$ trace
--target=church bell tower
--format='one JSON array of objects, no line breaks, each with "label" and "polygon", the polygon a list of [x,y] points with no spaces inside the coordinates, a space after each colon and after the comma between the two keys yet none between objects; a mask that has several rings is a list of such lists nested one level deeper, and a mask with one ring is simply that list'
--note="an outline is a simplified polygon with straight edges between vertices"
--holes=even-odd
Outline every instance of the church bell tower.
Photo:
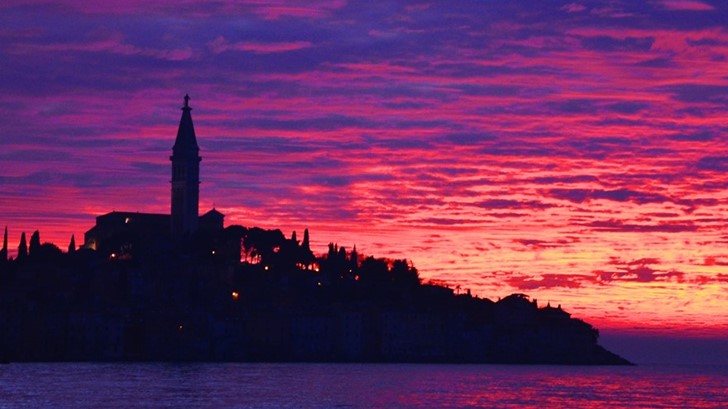
[{"label": "church bell tower", "polygon": [[197,229],[199,216],[199,164],[201,159],[191,116],[189,103],[190,95],[185,95],[182,115],[173,149],[173,153],[170,157],[172,164],[171,195],[171,230],[173,237],[192,233]]}]

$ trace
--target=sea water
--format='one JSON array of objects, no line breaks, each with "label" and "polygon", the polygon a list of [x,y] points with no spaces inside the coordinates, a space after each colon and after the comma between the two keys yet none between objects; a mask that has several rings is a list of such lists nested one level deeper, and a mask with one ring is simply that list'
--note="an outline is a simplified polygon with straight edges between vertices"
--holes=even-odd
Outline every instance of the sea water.
[{"label": "sea water", "polygon": [[728,366],[664,366],[656,365],[625,367],[535,366],[394,364],[175,364],[12,363],[0,366],[0,407],[5,408],[641,408],[728,408]]}]

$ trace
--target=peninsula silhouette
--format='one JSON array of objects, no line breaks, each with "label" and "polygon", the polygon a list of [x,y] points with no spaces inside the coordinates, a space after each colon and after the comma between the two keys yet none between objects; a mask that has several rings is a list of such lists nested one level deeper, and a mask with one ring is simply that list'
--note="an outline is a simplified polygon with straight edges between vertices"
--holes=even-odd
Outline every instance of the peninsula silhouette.
[{"label": "peninsula silhouette", "polygon": [[630,364],[598,344],[599,331],[582,320],[573,318],[559,306],[541,306],[524,294],[513,294],[494,302],[433,283],[423,283],[410,261],[375,258],[330,242],[326,255],[312,253],[308,228],[300,241],[295,231],[287,238],[282,231],[235,225],[224,227],[224,215],[214,208],[199,216],[200,153],[187,94],[171,154],[171,214],[114,211],[97,217],[95,225],[86,232],[80,248],[72,236],[66,252],[50,242],[41,244],[40,233],[35,231],[28,242],[22,232],[16,257],[8,258],[8,229],[6,226],[0,255],[0,359],[7,361],[305,361],[328,362],[435,362],[573,364]]}]

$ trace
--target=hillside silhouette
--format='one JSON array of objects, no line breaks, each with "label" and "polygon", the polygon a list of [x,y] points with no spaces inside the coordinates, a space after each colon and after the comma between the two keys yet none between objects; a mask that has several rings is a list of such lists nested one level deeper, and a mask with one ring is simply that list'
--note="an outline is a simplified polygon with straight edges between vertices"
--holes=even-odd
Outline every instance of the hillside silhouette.
[{"label": "hillside silhouette", "polygon": [[326,255],[315,256],[311,249],[308,229],[299,243],[295,231],[289,239],[281,231],[223,225],[225,215],[214,208],[199,215],[200,151],[192,118],[189,94],[185,95],[182,113],[171,156],[170,214],[113,211],[96,217],[96,224],[85,233],[83,245],[78,247],[73,236],[65,252],[52,243],[42,243],[38,230],[31,235],[29,244],[22,232],[16,257],[9,260],[7,226],[0,255],[0,359],[7,361],[294,361],[351,362],[467,362],[579,364],[627,364],[625,360],[598,346],[598,330],[557,307],[541,307],[524,294],[512,294],[496,302],[455,292],[446,286],[421,282],[417,269],[408,260],[388,260],[361,255],[331,242]]},{"label": "hillside silhouette", "polygon": [[124,242],[123,251],[76,249],[73,241],[66,252],[49,243],[40,244],[39,232],[33,234],[26,254],[22,238],[16,259],[0,260],[0,344],[5,361],[308,361],[331,362],[452,362],[578,364],[624,364],[628,362],[598,346],[598,330],[555,306],[540,307],[525,294],[513,294],[496,302],[467,294],[457,294],[447,286],[422,283],[415,266],[405,260],[389,260],[361,255],[332,243],[325,255],[315,256],[310,249],[308,229],[301,242],[276,230],[230,226],[216,233],[199,231],[185,239],[149,248],[143,246],[148,240],[141,232],[127,231],[107,241],[110,246]]}]

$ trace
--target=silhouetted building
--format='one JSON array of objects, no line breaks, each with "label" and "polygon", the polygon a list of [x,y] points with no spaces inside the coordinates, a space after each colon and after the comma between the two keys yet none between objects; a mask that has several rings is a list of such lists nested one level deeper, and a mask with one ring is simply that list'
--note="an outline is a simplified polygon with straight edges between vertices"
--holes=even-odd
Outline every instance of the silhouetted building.
[{"label": "silhouetted building", "polygon": [[121,252],[123,246],[128,245],[132,239],[142,239],[147,243],[135,243],[140,245],[150,244],[144,248],[156,248],[155,243],[169,241],[170,215],[133,212],[122,212],[115,211],[96,217],[96,225],[85,233],[85,242],[84,247],[105,252]]},{"label": "silhouetted building", "polygon": [[171,198],[171,230],[173,235],[193,233],[197,228],[198,224],[199,178],[199,164],[201,160],[189,106],[189,95],[185,95],[184,100],[183,112],[180,122],[177,135],[173,149],[173,155],[169,157],[172,163]]},{"label": "silhouetted building", "polygon": [[224,220],[224,215],[220,212],[213,208],[202,216],[199,216],[198,227],[199,230],[213,232],[221,230],[223,228]]},{"label": "silhouetted building", "polygon": [[185,94],[180,123],[170,159],[172,163],[171,198],[171,215],[134,212],[124,212],[114,211],[97,217],[95,226],[85,233],[84,247],[109,252],[115,256],[123,254],[125,248],[133,244],[147,248],[157,248],[160,243],[169,242],[170,238],[175,239],[191,235],[200,229],[206,232],[214,232],[222,230],[224,225],[224,215],[214,208],[203,215],[199,216],[199,165],[201,160],[189,104],[189,96]]}]

